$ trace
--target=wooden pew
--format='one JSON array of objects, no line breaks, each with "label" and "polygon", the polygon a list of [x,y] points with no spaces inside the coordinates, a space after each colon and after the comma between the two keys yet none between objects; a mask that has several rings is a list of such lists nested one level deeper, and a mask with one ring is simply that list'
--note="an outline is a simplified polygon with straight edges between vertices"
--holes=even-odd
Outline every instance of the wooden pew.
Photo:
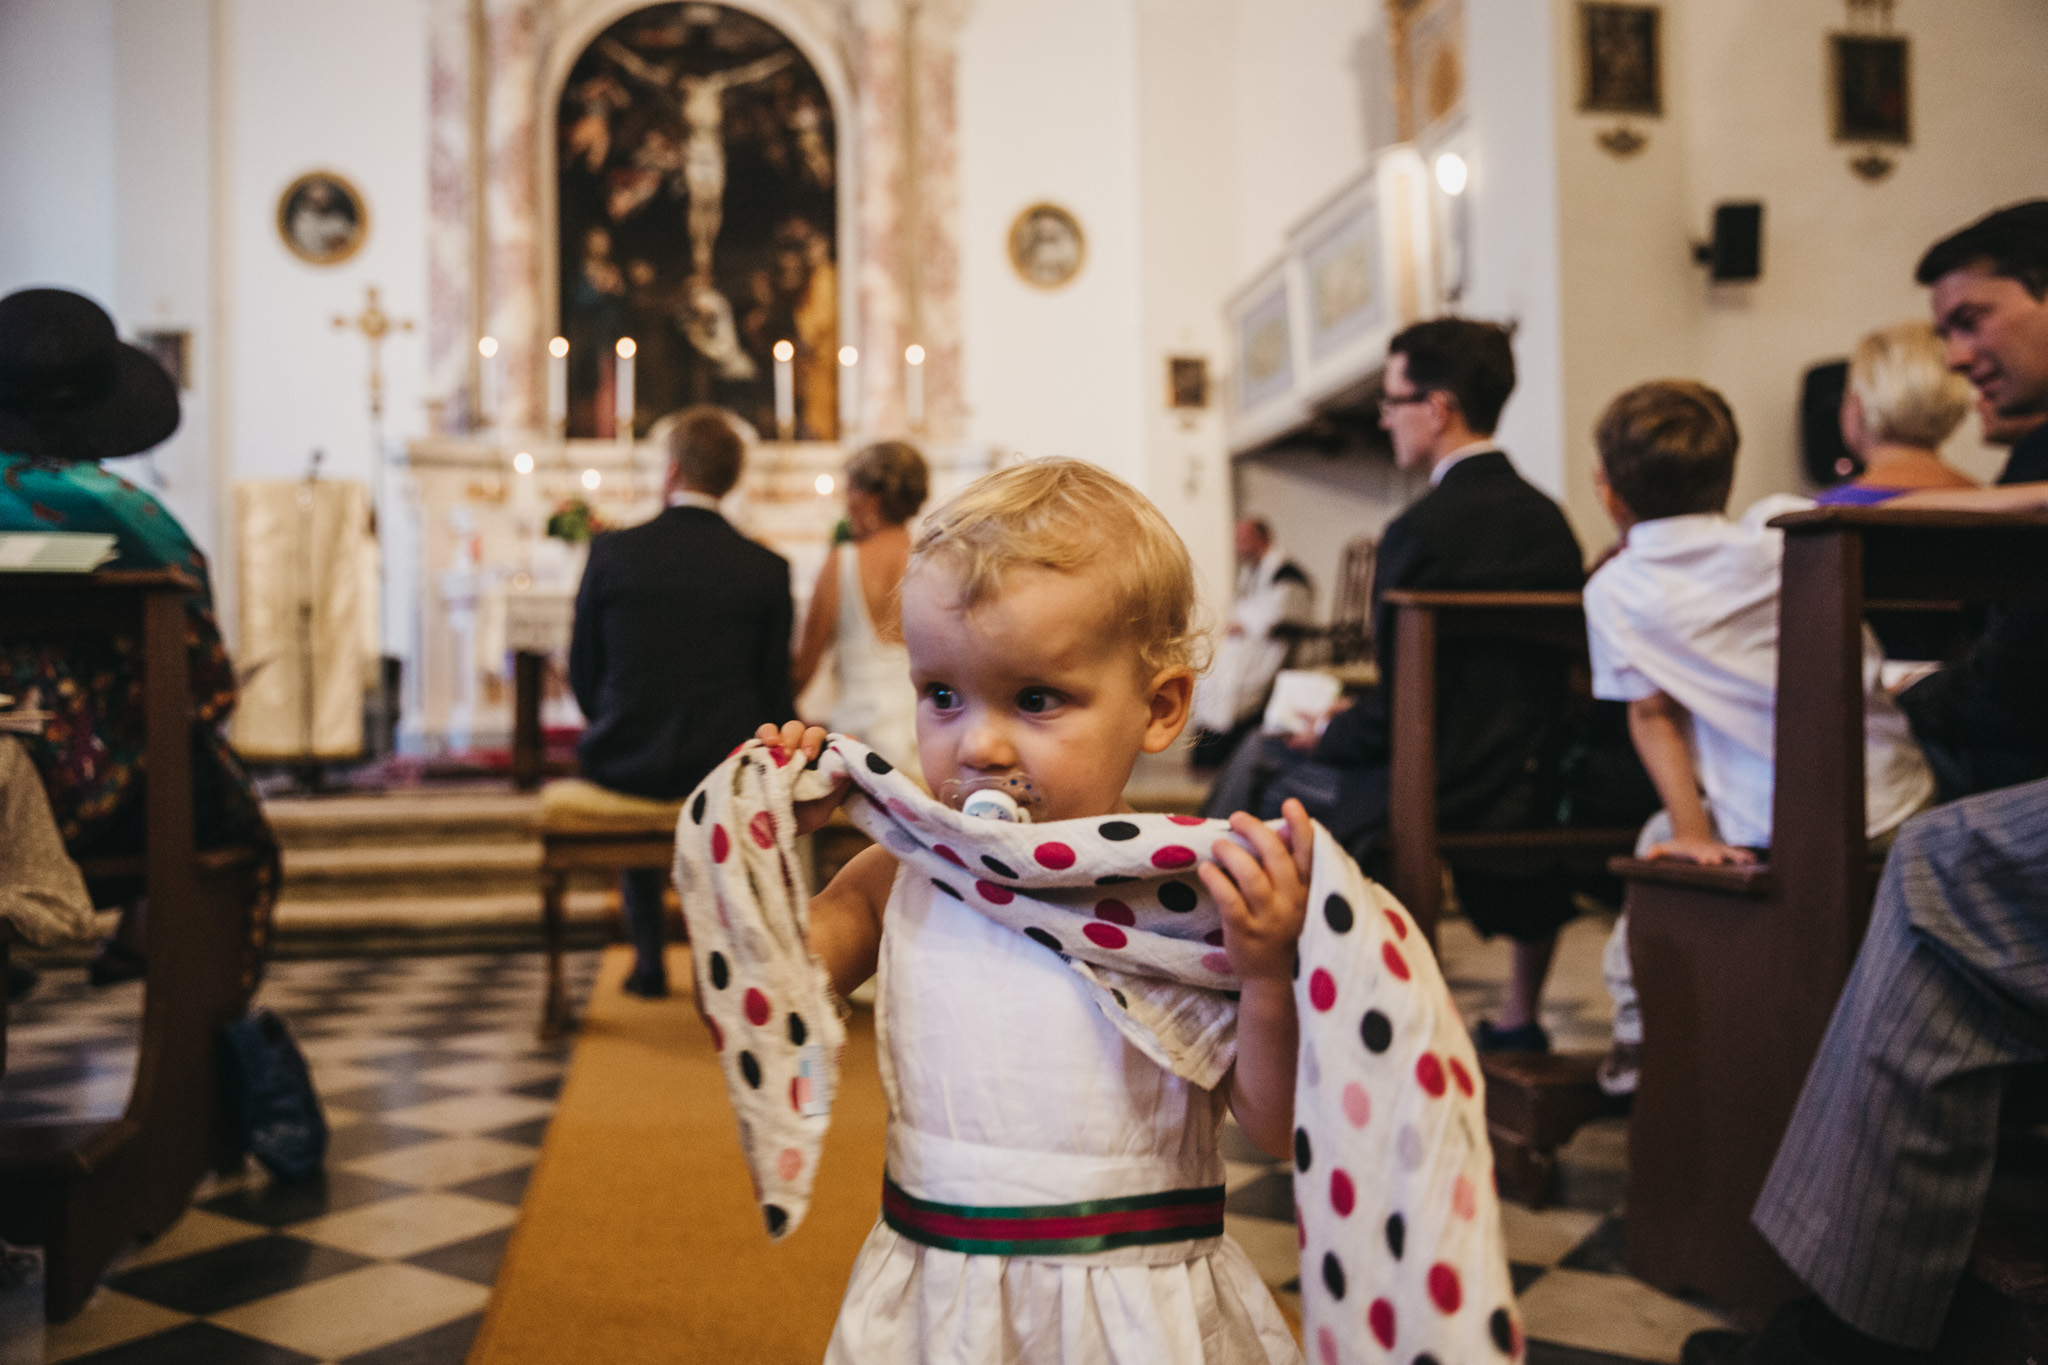
[{"label": "wooden pew", "polygon": [[1613,869],[1628,880],[1632,955],[1646,1037],[1631,1129],[1627,1205],[1628,1260],[1632,1273],[1662,1289],[1703,1293],[1744,1320],[1758,1323],[1779,1303],[1806,1292],[1749,1222],[1753,1207],[1864,934],[1879,865],[1866,852],[1861,629],[1870,602],[1896,607],[2048,597],[2048,514],[1998,515],[1879,508],[1822,507],[1778,518],[1786,536],[1781,597],[1772,850],[1767,868],[1721,869],[1617,859]]},{"label": "wooden pew", "polygon": [[187,667],[184,600],[196,585],[175,571],[112,571],[91,575],[10,575],[0,601],[0,640],[123,634],[137,640],[142,668],[145,721],[147,851],[139,856],[88,860],[81,866],[98,900],[111,885],[140,886],[148,898],[147,974],[136,1078],[126,1109],[117,1120],[86,1123],[17,1122],[0,1128],[0,1239],[45,1249],[45,1315],[58,1322],[76,1313],[113,1257],[136,1239],[163,1233],[181,1215],[205,1172],[240,1165],[240,1148],[228,1118],[219,1045],[220,1028],[245,1010],[254,985],[249,892],[263,854],[251,846],[195,850],[191,774],[192,698]]},{"label": "wooden pew", "polygon": [[[1389,590],[1384,599],[1395,608],[1395,668],[1392,699],[1390,798],[1391,888],[1434,943],[1442,898],[1444,861],[1460,855],[1517,856],[1598,871],[1614,856],[1633,849],[1638,829],[1555,827],[1499,832],[1443,832],[1438,828],[1436,753],[1436,656],[1441,641],[1477,637],[1539,643],[1583,663],[1588,649],[1581,599],[1577,592],[1461,592]],[[1484,1057],[1490,1133],[1501,1194],[1533,1207],[1546,1203],[1555,1171],[1554,1153],[1584,1121],[1626,1108],[1602,1094],[1594,1080],[1599,1054]]]}]

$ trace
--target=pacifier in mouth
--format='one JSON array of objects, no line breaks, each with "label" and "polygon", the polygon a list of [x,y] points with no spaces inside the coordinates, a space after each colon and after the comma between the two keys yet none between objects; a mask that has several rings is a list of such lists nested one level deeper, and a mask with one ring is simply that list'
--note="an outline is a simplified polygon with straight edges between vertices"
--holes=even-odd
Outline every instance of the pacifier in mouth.
[{"label": "pacifier in mouth", "polygon": [[1041,797],[1029,777],[1018,771],[964,779],[949,780],[941,785],[939,796],[945,804],[972,818],[989,819],[1010,823],[1031,823],[1032,808],[1040,803]]}]

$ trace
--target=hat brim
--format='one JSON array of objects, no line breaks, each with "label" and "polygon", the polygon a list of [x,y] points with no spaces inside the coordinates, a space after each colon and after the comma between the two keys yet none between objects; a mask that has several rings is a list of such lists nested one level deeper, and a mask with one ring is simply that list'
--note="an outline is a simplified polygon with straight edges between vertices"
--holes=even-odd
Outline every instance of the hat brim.
[{"label": "hat brim", "polygon": [[33,413],[0,408],[0,452],[79,461],[98,461],[139,453],[162,443],[178,429],[181,415],[176,384],[156,360],[140,349],[122,342],[115,355],[114,379],[104,396],[87,405],[60,412]]}]

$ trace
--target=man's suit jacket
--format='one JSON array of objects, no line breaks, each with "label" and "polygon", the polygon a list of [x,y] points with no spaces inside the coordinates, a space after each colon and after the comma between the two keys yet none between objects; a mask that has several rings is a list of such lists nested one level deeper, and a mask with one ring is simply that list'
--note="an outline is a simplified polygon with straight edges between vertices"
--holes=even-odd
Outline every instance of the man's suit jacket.
[{"label": "man's suit jacket", "polygon": [[[1394,611],[1381,597],[1389,589],[1485,591],[1536,590],[1577,591],[1585,580],[1579,544],[1558,504],[1522,479],[1503,452],[1486,451],[1463,458],[1446,471],[1441,482],[1388,526],[1382,534],[1374,581],[1376,654],[1382,684],[1331,720],[1315,757],[1341,767],[1385,766],[1389,758],[1390,695],[1395,663]],[[1453,640],[1439,644],[1437,734],[1439,818],[1446,828],[1509,828],[1547,821],[1536,779],[1562,741],[1570,660],[1551,649],[1505,641]]]},{"label": "man's suit jacket", "polygon": [[590,724],[578,749],[582,770],[589,781],[630,794],[670,801],[688,794],[717,763],[764,722],[781,723],[795,716],[791,685],[792,605],[788,562],[742,535],[715,511],[687,506],[669,508],[649,522],[596,537],[577,598],[569,667],[572,689]]}]

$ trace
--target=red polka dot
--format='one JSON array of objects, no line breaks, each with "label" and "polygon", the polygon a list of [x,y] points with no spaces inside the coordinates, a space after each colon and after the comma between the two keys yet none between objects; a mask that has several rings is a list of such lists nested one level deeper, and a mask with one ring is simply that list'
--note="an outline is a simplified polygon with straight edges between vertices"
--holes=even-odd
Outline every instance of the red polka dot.
[{"label": "red polka dot", "polygon": [[1356,1194],[1352,1179],[1343,1169],[1339,1168],[1333,1170],[1330,1183],[1330,1198],[1332,1207],[1340,1217],[1349,1217],[1355,1206]]},{"label": "red polka dot", "polygon": [[1453,1058],[1448,1060],[1448,1067],[1452,1078],[1458,1088],[1465,1096],[1470,1097],[1474,1092],[1474,1084],[1470,1073],[1460,1060]]},{"label": "red polka dot", "polygon": [[1296,1216],[1298,1249],[1305,1250],[1306,1240],[1305,1225],[1301,1211],[1297,1207]]},{"label": "red polka dot", "polygon": [[1222,946],[1224,942],[1224,932],[1220,929],[1210,931],[1204,937],[1204,942],[1214,946]]},{"label": "red polka dot", "polygon": [[1372,1108],[1369,1095],[1356,1081],[1347,1084],[1342,1094],[1342,1105],[1347,1119],[1354,1128],[1362,1128],[1369,1122]]},{"label": "red polka dot", "polygon": [[1438,1262],[1432,1266],[1428,1274],[1428,1288],[1432,1300],[1440,1311],[1448,1315],[1456,1312],[1462,1301],[1462,1287],[1456,1271],[1446,1263]]},{"label": "red polka dot", "polygon": [[1328,1326],[1319,1327],[1317,1335],[1318,1353],[1323,1365],[1339,1365],[1340,1358],[1338,1345],[1334,1334]]},{"label": "red polka dot", "polygon": [[957,866],[965,868],[966,864],[959,854],[945,844],[934,844],[934,851],[946,860]]},{"label": "red polka dot", "polygon": [[1057,841],[1040,844],[1034,851],[1035,860],[1047,869],[1064,870],[1073,866],[1076,860],[1076,855],[1072,847]]},{"label": "red polka dot", "polygon": [[1382,1298],[1374,1301],[1368,1310],[1368,1323],[1375,1338],[1384,1349],[1391,1350],[1395,1339],[1396,1321],[1394,1308],[1389,1300]]},{"label": "red polka dot", "polygon": [[716,1021],[709,1016],[705,1014],[704,1021],[711,1035],[715,1051],[722,1052],[724,1043],[722,1031]]},{"label": "red polka dot", "polygon": [[778,768],[785,766],[789,760],[789,754],[781,745],[769,746],[769,753],[773,761]]},{"label": "red polka dot", "polygon": [[1177,814],[1168,816],[1169,822],[1183,826],[1196,826],[1206,823],[1203,817],[1188,815]]},{"label": "red polka dot", "polygon": [[730,851],[730,843],[728,835],[722,825],[714,825],[710,840],[712,856],[715,863],[724,863]]},{"label": "red polka dot", "polygon": [[899,817],[908,823],[915,824],[920,823],[920,817],[914,808],[898,798],[890,798],[888,802],[889,809]]},{"label": "red polka dot", "polygon": [[771,1012],[769,1002],[763,993],[755,988],[748,988],[744,998],[744,1009],[748,1021],[756,1027],[765,1025]]},{"label": "red polka dot", "polygon": [[742,741],[731,749],[727,756],[728,758],[739,753],[749,745],[752,741]]},{"label": "red polka dot", "polygon": [[1112,924],[1100,922],[1093,922],[1083,925],[1083,934],[1092,942],[1105,949],[1121,949],[1127,945],[1127,937],[1121,929]]},{"label": "red polka dot", "polygon": [[808,1077],[801,1075],[792,1078],[790,1097],[793,1110],[800,1113],[811,1097],[811,1083]]},{"label": "red polka dot", "polygon": [[1384,912],[1386,918],[1398,938],[1405,939],[1408,935],[1408,927],[1405,917],[1397,911],[1388,907]]},{"label": "red polka dot", "polygon": [[1445,1089],[1445,1075],[1440,1061],[1434,1053],[1426,1052],[1418,1059],[1416,1066],[1416,1076],[1420,1085],[1432,1098],[1441,1096]]},{"label": "red polka dot", "polygon": [[802,1156],[800,1150],[793,1148],[784,1148],[777,1158],[777,1171],[780,1178],[785,1181],[794,1181],[802,1171]]},{"label": "red polka dot", "polygon": [[1192,849],[1177,845],[1170,845],[1161,848],[1154,853],[1151,860],[1154,866],[1164,869],[1171,869],[1189,866],[1197,861],[1197,855]]},{"label": "red polka dot", "polygon": [[1220,975],[1231,975],[1233,971],[1229,959],[1225,953],[1210,953],[1203,956],[1202,965],[1210,971]]},{"label": "red polka dot", "polygon": [[1130,927],[1135,926],[1136,917],[1134,912],[1126,903],[1112,898],[1098,902],[1095,908],[1095,914],[1098,919],[1111,923]]},{"label": "red polka dot", "polygon": [[1335,1003],[1337,991],[1334,979],[1327,970],[1318,967],[1312,974],[1309,986],[1309,999],[1314,1008],[1319,1011],[1328,1011]]},{"label": "red polka dot", "polygon": [[1382,956],[1387,969],[1397,978],[1404,981],[1410,979],[1410,970],[1403,957],[1391,942],[1382,945]]},{"label": "red polka dot", "polygon": [[1451,1203],[1453,1213],[1462,1220],[1470,1221],[1476,1214],[1477,1210],[1476,1192],[1468,1176],[1460,1175],[1453,1184]]},{"label": "red polka dot", "polygon": [[975,886],[978,893],[991,904],[1000,905],[1010,904],[1015,895],[1008,889],[985,880],[977,880]]},{"label": "red polka dot", "polygon": [[759,811],[749,820],[749,833],[754,842],[763,849],[771,849],[775,844],[775,829],[772,815],[766,811]]}]

